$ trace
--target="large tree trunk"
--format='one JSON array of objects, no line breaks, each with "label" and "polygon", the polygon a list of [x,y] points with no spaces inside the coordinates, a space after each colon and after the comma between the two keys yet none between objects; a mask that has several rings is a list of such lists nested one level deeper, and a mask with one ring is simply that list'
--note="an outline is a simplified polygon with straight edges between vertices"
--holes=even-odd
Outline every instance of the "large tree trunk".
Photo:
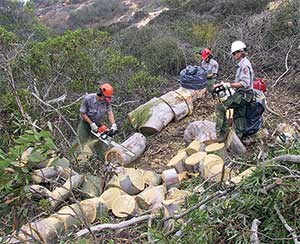
[{"label": "large tree trunk", "polygon": [[172,110],[169,105],[160,98],[154,97],[146,103],[140,106],[136,109],[128,114],[129,119],[134,128],[139,130],[142,134],[147,135],[151,135],[155,134],[159,132],[169,123],[173,120],[174,114]]},{"label": "large tree trunk", "polygon": [[182,96],[176,92],[172,91],[171,91],[160,97],[160,98],[168,104],[174,113],[174,120],[177,121],[178,121],[185,117],[189,114],[189,109],[188,105],[183,96]]},{"label": "large tree trunk", "polygon": [[193,92],[190,91],[190,90],[180,87],[182,88],[180,88],[174,91],[178,94],[183,97],[189,108],[189,112],[188,115],[191,115],[193,112]]},{"label": "large tree trunk", "polygon": [[[146,137],[139,133],[135,133],[120,145],[122,145],[122,147],[114,147],[106,152],[105,156],[105,160],[108,162],[114,163],[115,162],[120,164],[121,165],[125,166],[133,162],[137,159],[141,157],[146,147]],[[124,147],[136,155],[132,158],[129,154],[128,156],[123,148]]]}]

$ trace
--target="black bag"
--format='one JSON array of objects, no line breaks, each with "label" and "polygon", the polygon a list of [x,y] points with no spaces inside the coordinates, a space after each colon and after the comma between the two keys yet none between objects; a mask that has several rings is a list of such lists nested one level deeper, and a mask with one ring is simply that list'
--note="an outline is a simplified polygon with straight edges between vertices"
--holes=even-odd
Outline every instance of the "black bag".
[{"label": "black bag", "polygon": [[194,66],[188,65],[185,69],[181,70],[180,75],[180,85],[184,88],[188,89],[197,90],[203,89],[207,87],[207,71],[201,67],[199,66]]},{"label": "black bag", "polygon": [[248,104],[246,114],[247,122],[247,126],[245,132],[242,134],[245,136],[252,135],[256,133],[263,125],[263,119],[262,115],[265,110],[265,98],[264,94],[260,91],[258,90],[254,90],[254,97],[253,101]]}]

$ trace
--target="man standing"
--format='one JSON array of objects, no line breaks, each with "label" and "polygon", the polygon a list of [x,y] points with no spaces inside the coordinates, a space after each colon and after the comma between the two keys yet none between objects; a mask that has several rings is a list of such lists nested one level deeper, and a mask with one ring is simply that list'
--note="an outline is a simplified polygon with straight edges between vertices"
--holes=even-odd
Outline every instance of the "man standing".
[{"label": "man standing", "polygon": [[202,50],[201,55],[201,59],[202,59],[201,63],[201,67],[207,71],[207,83],[208,91],[211,92],[212,92],[215,84],[218,73],[219,65],[217,61],[213,59],[212,50],[208,48],[206,48]]},{"label": "man standing", "polygon": [[229,95],[227,99],[223,99],[221,103],[217,104],[215,109],[216,113],[216,127],[217,137],[219,142],[225,141],[228,133],[228,121],[226,117],[226,111],[229,107],[234,109],[234,122],[235,130],[240,139],[242,137],[247,125],[246,112],[247,108],[247,104],[251,102],[253,98],[253,90],[254,72],[251,64],[249,60],[246,56],[246,45],[241,41],[234,41],[231,46],[231,53],[238,64],[234,82],[230,83],[224,83],[216,84],[215,87],[222,85],[226,90],[231,90],[231,95]]},{"label": "man standing", "polygon": [[[91,132],[91,130],[98,133],[98,129],[102,122],[105,114],[108,114],[108,118],[111,125],[111,132],[117,132],[117,127],[111,105],[112,98],[114,93],[113,88],[110,84],[106,83],[101,85],[100,85],[96,93],[89,94],[85,96],[82,102],[80,109],[80,115],[81,119],[77,129],[78,134],[78,138],[81,146],[85,144],[90,140],[96,139],[95,137]],[[103,159],[104,151],[104,146],[99,140],[94,147],[94,149],[99,156]]]}]

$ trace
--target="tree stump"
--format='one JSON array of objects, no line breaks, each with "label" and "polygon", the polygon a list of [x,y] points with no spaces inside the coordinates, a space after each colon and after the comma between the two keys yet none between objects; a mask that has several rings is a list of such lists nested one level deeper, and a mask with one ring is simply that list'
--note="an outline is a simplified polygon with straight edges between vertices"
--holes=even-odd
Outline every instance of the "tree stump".
[{"label": "tree stump", "polygon": [[228,136],[225,143],[227,149],[238,155],[242,155],[246,153],[247,151],[247,150],[243,144],[238,137],[233,129],[230,129]]},{"label": "tree stump", "polygon": [[114,163],[118,163],[121,165],[125,166],[133,162],[139,158],[141,157],[145,150],[146,146],[146,137],[139,133],[135,133],[120,145],[124,147],[131,151],[136,156],[132,157],[128,155],[127,155],[122,147],[114,147],[106,152],[105,155],[105,160],[108,162]]}]

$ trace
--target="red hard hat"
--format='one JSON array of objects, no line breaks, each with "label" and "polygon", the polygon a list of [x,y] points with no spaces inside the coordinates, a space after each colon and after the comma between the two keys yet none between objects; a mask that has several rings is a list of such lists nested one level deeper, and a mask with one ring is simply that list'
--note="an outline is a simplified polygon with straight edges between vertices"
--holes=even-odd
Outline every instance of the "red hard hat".
[{"label": "red hard hat", "polygon": [[201,54],[202,60],[205,60],[212,55],[212,51],[210,49],[206,48],[202,50]]},{"label": "red hard hat", "polygon": [[100,88],[102,92],[102,94],[106,97],[112,97],[114,92],[113,89],[113,87],[108,83],[106,83],[102,85],[101,84]]}]

